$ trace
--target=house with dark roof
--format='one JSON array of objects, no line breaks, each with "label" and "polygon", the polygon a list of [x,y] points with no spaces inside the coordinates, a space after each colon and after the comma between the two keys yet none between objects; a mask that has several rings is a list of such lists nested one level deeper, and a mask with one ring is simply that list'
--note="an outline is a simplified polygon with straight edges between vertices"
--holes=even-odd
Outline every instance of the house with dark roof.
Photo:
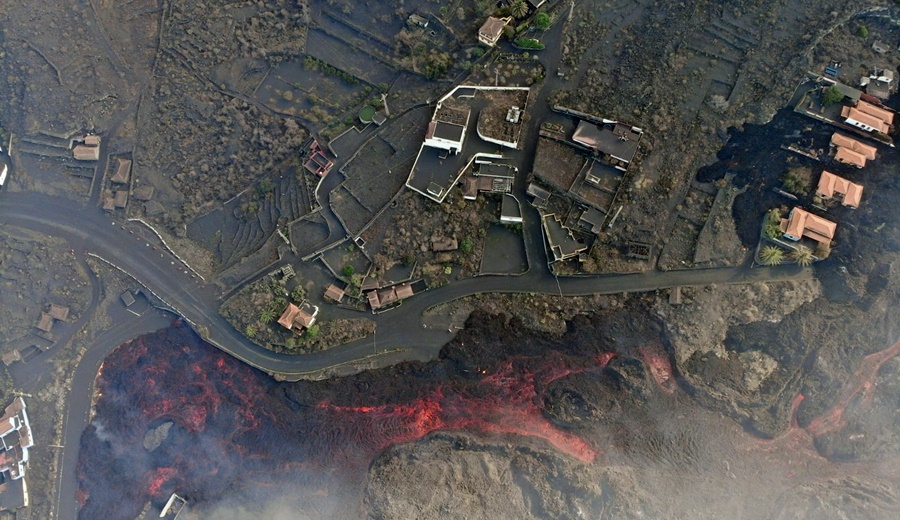
[{"label": "house with dark roof", "polygon": [[601,126],[581,119],[572,137],[573,141],[592,150],[596,154],[601,154],[607,157],[610,163],[618,169],[625,171],[637,152],[643,133],[642,129],[617,122],[605,123]]},{"label": "house with dark roof", "polygon": [[111,183],[126,184],[129,182],[132,164],[132,160],[128,159],[118,158],[117,163],[116,172],[110,179]]},{"label": "house with dark roof", "polygon": [[554,214],[545,214],[542,219],[543,229],[549,246],[553,255],[554,261],[560,261],[575,257],[587,250],[587,245],[583,243],[575,237],[571,230],[565,226],[562,220]]},{"label": "house with dark roof", "polygon": [[518,200],[512,193],[504,193],[501,204],[501,211],[500,222],[506,224],[521,224],[523,221],[522,211]]}]

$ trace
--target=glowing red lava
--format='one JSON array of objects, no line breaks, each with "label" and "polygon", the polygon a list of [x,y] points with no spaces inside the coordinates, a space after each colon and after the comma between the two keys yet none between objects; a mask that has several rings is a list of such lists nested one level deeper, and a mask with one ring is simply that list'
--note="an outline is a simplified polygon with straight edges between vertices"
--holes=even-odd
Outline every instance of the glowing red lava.
[{"label": "glowing red lava", "polygon": [[560,451],[586,462],[593,461],[598,452],[581,438],[559,429],[542,416],[541,410],[542,400],[539,390],[556,380],[571,374],[604,368],[613,355],[597,356],[595,365],[577,366],[567,362],[558,355],[550,355],[538,372],[532,372],[514,365],[513,361],[507,361],[499,369],[467,388],[450,389],[440,386],[412,403],[396,405],[366,406],[339,406],[326,401],[317,406],[333,415],[339,415],[356,414],[366,427],[362,428],[370,437],[362,440],[377,451],[391,445],[415,440],[437,430],[470,430],[498,434],[512,434],[543,439]]},{"label": "glowing red lava", "polygon": [[[843,417],[848,405],[860,394],[862,398],[858,406],[866,406],[871,403],[875,389],[875,380],[880,369],[887,361],[900,354],[900,339],[887,349],[865,356],[859,367],[853,374],[842,390],[835,405],[824,414],[810,422],[806,429],[814,437],[838,430],[843,426]],[[801,401],[805,398],[800,394],[797,398]]]},{"label": "glowing red lava", "polygon": [[[281,384],[202,342],[183,325],[170,328],[119,347],[106,361],[97,382],[96,417],[83,435],[78,468],[82,518],[133,518],[147,500],[163,503],[173,491],[188,489],[194,501],[213,501],[241,482],[252,480],[257,489],[286,478],[277,472],[320,476],[336,468],[360,475],[377,454],[392,444],[413,441],[439,429],[534,437],[583,462],[594,461],[598,451],[584,440],[552,424],[542,413],[544,394],[551,383],[572,374],[602,370],[615,354],[605,353],[580,360],[549,350],[539,356],[506,359],[476,380],[452,374],[432,374],[428,365],[415,365],[407,380],[378,377],[375,392],[360,391],[354,379],[316,383]],[[152,435],[156,428],[169,421],[174,424],[157,447],[148,448],[146,435]]]}]

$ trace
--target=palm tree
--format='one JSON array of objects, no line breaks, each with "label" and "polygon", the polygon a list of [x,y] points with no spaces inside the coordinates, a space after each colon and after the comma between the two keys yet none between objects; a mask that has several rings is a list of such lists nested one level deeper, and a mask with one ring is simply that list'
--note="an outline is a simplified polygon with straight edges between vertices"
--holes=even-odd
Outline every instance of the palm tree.
[{"label": "palm tree", "polygon": [[524,0],[513,0],[510,4],[509,9],[512,16],[516,18],[521,18],[528,14],[528,6]]},{"label": "palm tree", "polygon": [[773,246],[766,246],[761,249],[759,253],[759,261],[764,265],[772,266],[779,265],[783,260],[783,252],[780,248]]},{"label": "palm tree", "polygon": [[259,321],[265,324],[271,323],[275,317],[275,313],[272,309],[266,308],[268,309],[263,309],[260,313],[259,317]]},{"label": "palm tree", "polygon": [[791,252],[790,256],[792,260],[802,267],[806,267],[812,264],[814,257],[812,250],[805,246],[800,245],[796,250]]}]

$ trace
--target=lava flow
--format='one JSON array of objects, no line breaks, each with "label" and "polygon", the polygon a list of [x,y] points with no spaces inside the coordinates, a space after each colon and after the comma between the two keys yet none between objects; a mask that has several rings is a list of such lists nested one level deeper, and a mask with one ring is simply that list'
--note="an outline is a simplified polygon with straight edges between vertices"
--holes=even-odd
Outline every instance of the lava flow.
[{"label": "lava flow", "polygon": [[433,365],[409,365],[402,374],[385,374],[376,380],[377,389],[365,391],[363,378],[317,383],[279,383],[202,342],[184,325],[172,327],[122,346],[107,359],[97,383],[96,415],[82,437],[78,466],[80,518],[134,518],[147,501],[163,502],[176,490],[199,502],[210,502],[241,490],[249,482],[258,487],[286,480],[295,482],[345,470],[360,475],[379,452],[394,444],[415,440],[437,430],[464,430],[486,434],[510,434],[542,439],[560,451],[585,462],[591,462],[598,452],[588,442],[552,424],[542,413],[544,389],[555,381],[572,374],[603,369],[614,355],[602,354],[578,360],[550,350],[544,356],[509,358],[471,378],[436,373]]},{"label": "lava flow", "polygon": [[[874,395],[875,387],[875,380],[881,367],[889,360],[900,354],[900,339],[887,349],[865,356],[860,366],[851,376],[848,383],[843,387],[836,403],[828,412],[810,422],[806,429],[814,438],[839,429],[843,426],[843,419],[846,409],[857,396],[861,394],[860,406],[864,406],[870,403]],[[804,398],[801,393],[797,398],[794,405],[795,409]]]},{"label": "lava flow", "polygon": [[[392,444],[415,440],[437,430],[466,430],[537,437],[545,440],[557,449],[585,462],[593,461],[598,452],[583,440],[554,426],[541,414],[539,390],[553,381],[588,368],[576,368],[567,364],[560,356],[554,356],[536,373],[515,366],[512,361],[505,362],[499,370],[466,387],[451,389],[440,385],[423,397],[409,404],[372,406],[340,406],[326,402],[318,406],[332,415],[356,414],[361,418],[372,438],[366,443],[378,451]],[[600,363],[590,368],[604,368],[607,359],[597,359]]]}]

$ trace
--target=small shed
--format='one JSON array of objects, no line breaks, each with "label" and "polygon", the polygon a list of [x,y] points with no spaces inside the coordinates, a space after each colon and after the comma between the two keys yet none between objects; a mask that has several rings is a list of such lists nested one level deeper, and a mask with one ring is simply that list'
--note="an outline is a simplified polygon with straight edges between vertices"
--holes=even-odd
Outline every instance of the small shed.
[{"label": "small shed", "polygon": [[44,332],[50,332],[52,328],[53,324],[53,319],[47,312],[42,312],[41,317],[35,327]]},{"label": "small shed", "polygon": [[7,352],[2,355],[2,361],[5,366],[9,366],[13,363],[22,359],[19,350],[13,350],[8,352]]},{"label": "small shed", "polygon": [[345,295],[345,292],[334,284],[332,284],[326,289],[324,297],[328,300],[338,303],[342,301]]},{"label": "small shed", "polygon": [[50,306],[49,314],[53,319],[61,321],[66,321],[70,312],[68,307],[52,304]]},{"label": "small shed", "polygon": [[116,208],[120,208],[124,209],[127,205],[128,197],[128,190],[117,190],[115,193],[114,204]]},{"label": "small shed", "polygon": [[130,291],[126,290],[120,296],[123,303],[126,307],[129,307],[135,303],[135,299]]}]

